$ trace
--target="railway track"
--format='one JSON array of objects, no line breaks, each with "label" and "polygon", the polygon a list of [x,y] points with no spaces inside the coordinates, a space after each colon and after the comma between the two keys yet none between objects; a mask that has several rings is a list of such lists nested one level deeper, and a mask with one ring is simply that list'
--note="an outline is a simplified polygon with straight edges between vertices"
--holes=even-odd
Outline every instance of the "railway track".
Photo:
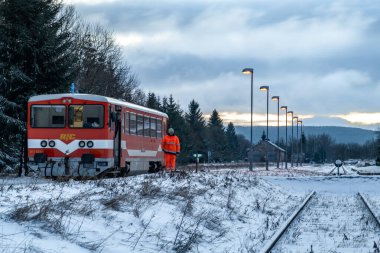
[{"label": "railway track", "polygon": [[313,191],[306,197],[304,201],[264,246],[260,252],[264,253],[289,252],[308,252],[312,253],[327,252],[379,252],[380,228],[380,221],[373,208],[370,203],[363,194],[357,192],[357,196],[346,196],[328,195],[326,196],[320,195]]}]

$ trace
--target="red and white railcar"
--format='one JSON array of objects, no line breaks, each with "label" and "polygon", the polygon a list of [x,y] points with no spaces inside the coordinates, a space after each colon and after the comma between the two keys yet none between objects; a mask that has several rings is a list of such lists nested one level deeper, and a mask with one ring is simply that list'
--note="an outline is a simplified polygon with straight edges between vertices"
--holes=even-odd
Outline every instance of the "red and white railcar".
[{"label": "red and white railcar", "polygon": [[126,173],[132,170],[157,171],[163,164],[163,154],[160,144],[166,129],[168,116],[162,112],[130,103],[107,97],[87,94],[52,94],[31,97],[28,102],[28,154],[31,167],[42,172],[42,176],[95,176],[106,173]]}]

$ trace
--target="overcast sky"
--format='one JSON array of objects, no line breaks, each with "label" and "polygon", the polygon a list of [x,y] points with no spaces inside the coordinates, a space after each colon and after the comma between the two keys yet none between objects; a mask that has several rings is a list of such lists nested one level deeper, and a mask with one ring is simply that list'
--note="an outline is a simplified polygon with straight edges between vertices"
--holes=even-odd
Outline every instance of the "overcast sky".
[{"label": "overcast sky", "polygon": [[[162,96],[172,95],[185,111],[191,99],[195,99],[205,114],[209,114],[213,109],[217,109],[227,122],[232,121],[237,125],[250,122],[250,77],[241,73],[242,69],[246,67],[254,68],[254,125],[263,125],[266,121],[266,93],[259,90],[260,85],[270,85],[269,96],[280,95],[280,105],[286,105],[304,120],[304,125],[324,125],[357,126],[378,130],[380,122],[380,2],[371,0],[318,1],[312,0],[281,0],[277,1],[263,0],[248,1],[182,0],[66,0],[67,3],[73,4],[82,17],[89,22],[98,23],[113,31],[117,42],[122,46],[125,58],[141,81],[140,87],[147,92],[150,91]],[[277,102],[269,101],[270,120],[277,121]]]}]

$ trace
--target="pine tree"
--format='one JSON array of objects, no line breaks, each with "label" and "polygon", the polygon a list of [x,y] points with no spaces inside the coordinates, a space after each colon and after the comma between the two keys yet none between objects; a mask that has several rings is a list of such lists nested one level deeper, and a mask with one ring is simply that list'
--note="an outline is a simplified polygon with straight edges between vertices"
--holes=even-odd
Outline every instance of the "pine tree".
[{"label": "pine tree", "polygon": [[[20,156],[11,150],[21,150],[21,137],[26,138],[24,131],[16,132],[14,130],[26,129],[22,122],[26,120],[26,107],[28,98],[33,95],[67,91],[70,84],[74,79],[76,72],[76,56],[72,49],[73,41],[73,36],[71,32],[73,9],[64,9],[62,4],[55,0],[1,0],[0,5],[0,93],[5,100],[2,116],[8,119],[2,127],[1,135],[4,141],[4,145],[8,147],[7,156],[11,157]],[[6,108],[13,108],[12,103],[20,106],[15,110],[9,110]],[[19,128],[13,128],[16,121]],[[13,133],[7,137],[5,133]]]},{"label": "pine tree", "polygon": [[230,161],[239,159],[238,154],[239,153],[238,140],[236,133],[235,128],[232,122],[230,122],[227,127],[226,132],[226,136],[228,148],[228,152],[227,157],[228,157]]},{"label": "pine tree", "polygon": [[0,62],[3,64],[2,69],[4,80],[1,93],[5,97],[11,101],[25,104],[30,95],[56,92],[67,91],[70,84],[74,79],[76,73],[75,64],[77,57],[72,51],[72,40],[73,36],[70,31],[71,25],[70,20],[74,14],[69,10],[65,11],[62,4],[54,0],[4,0],[0,2],[0,31],[2,43],[0,45]]},{"label": "pine tree", "polygon": [[208,148],[211,153],[211,158],[210,160],[218,162],[225,161],[226,153],[228,152],[226,136],[225,135],[223,123],[222,119],[220,117],[218,112],[214,109],[209,119],[207,127],[207,140]]},{"label": "pine tree", "polygon": [[200,109],[199,104],[194,100],[192,100],[189,105],[188,108],[188,113],[185,114],[186,121],[187,121],[190,126],[191,129],[195,131],[200,131],[204,130],[206,124],[204,119],[203,114]]},{"label": "pine tree", "polygon": [[159,97],[154,94],[156,93],[150,92],[149,92],[147,96],[146,106],[149,108],[157,110],[161,110],[161,106],[160,99]]},{"label": "pine tree", "polygon": [[18,118],[14,118],[13,115],[17,115],[17,111],[21,110],[20,106],[14,103],[9,101],[5,97],[0,96],[0,125],[4,126],[0,132],[0,172],[1,172],[8,168],[9,169],[8,165],[17,163],[17,159],[15,155],[18,152],[17,147],[14,143],[19,143],[21,138],[20,134],[25,130],[23,121]]},{"label": "pine tree", "polygon": [[194,100],[192,100],[189,105],[188,107],[188,111],[189,112],[185,113],[185,117],[186,121],[189,126],[190,133],[189,144],[189,148],[195,155],[195,153],[199,154],[203,154],[203,157],[206,157],[207,151],[206,146],[205,133],[206,125],[205,120],[197,102]]}]

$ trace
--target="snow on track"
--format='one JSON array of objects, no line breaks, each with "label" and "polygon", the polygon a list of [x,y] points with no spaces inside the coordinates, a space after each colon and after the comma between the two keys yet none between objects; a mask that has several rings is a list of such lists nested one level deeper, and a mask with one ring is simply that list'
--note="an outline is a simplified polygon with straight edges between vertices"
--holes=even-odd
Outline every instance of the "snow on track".
[{"label": "snow on track", "polygon": [[308,204],[304,211],[300,215],[290,226],[288,230],[278,242],[272,252],[280,252],[284,253],[291,252],[295,253],[300,252],[316,252],[321,253],[326,252],[343,252],[348,253],[373,252],[374,241],[379,246],[380,228],[371,215],[360,198],[356,195],[317,194]]}]

